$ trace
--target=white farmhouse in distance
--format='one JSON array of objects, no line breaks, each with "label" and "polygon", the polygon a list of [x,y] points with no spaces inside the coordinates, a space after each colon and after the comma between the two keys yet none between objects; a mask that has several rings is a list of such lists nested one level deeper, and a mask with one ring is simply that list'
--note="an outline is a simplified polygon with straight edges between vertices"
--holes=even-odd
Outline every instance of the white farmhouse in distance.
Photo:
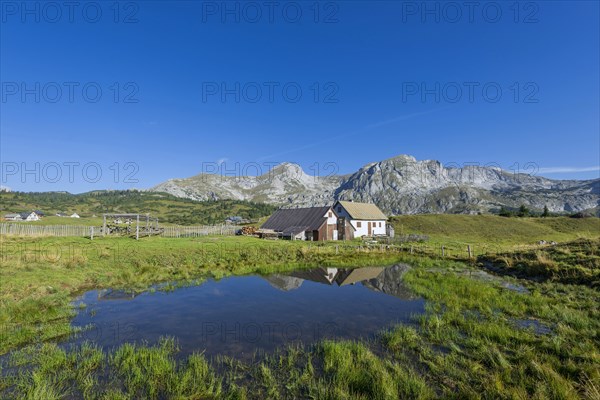
[{"label": "white farmhouse in distance", "polygon": [[72,213],[74,214],[70,215],[71,218],[80,218],[80,216],[76,213]]},{"label": "white farmhouse in distance", "polygon": [[338,201],[334,204],[333,208],[338,216],[346,218],[355,229],[354,237],[371,236],[386,235],[386,227],[387,217],[375,204],[367,203],[362,203],[350,201]]},{"label": "white farmhouse in distance", "polygon": [[30,212],[26,212],[20,213],[21,217],[21,220],[26,221],[36,221],[40,220],[40,216],[35,212],[34,211]]}]

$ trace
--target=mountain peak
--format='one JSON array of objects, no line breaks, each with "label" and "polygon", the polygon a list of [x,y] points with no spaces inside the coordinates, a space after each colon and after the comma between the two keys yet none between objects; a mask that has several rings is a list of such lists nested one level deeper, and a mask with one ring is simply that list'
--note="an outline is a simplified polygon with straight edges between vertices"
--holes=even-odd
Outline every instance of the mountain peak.
[{"label": "mountain peak", "polygon": [[296,163],[288,162],[282,162],[274,167],[269,173],[278,175],[281,174],[287,176],[299,176],[306,175],[304,171],[300,165]]},{"label": "mountain peak", "polygon": [[406,154],[402,154],[395,156],[385,160],[383,160],[383,162],[388,161],[398,162],[413,163],[417,162],[416,158],[410,155]]}]

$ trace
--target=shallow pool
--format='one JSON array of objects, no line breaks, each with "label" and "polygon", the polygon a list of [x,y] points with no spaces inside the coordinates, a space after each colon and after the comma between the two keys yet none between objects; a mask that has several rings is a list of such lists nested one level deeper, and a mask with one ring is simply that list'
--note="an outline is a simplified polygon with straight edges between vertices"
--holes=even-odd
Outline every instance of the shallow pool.
[{"label": "shallow pool", "polygon": [[81,309],[73,321],[74,326],[91,327],[64,344],[76,344],[88,339],[107,349],[129,342],[154,343],[162,336],[174,336],[178,341],[182,356],[203,351],[208,357],[220,354],[249,359],[256,353],[269,352],[280,346],[296,343],[310,344],[324,338],[353,339],[373,337],[377,332],[396,323],[407,323],[412,315],[424,312],[424,300],[416,297],[403,285],[402,276],[408,266],[398,265],[386,268],[380,267],[350,269],[320,268],[266,276],[251,276],[231,277],[219,280],[209,280],[196,286],[180,288],[169,292],[159,290],[135,294],[108,290],[87,292],[75,303],[86,303],[86,308]]}]

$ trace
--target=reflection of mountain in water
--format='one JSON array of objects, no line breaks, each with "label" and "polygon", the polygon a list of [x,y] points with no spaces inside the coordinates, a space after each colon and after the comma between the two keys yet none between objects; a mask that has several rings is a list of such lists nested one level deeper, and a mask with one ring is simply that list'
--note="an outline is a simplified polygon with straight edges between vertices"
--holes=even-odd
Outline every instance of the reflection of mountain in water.
[{"label": "reflection of mountain in water", "polygon": [[369,267],[348,269],[328,268],[322,267],[310,270],[295,271],[286,275],[280,274],[271,275],[265,278],[272,286],[281,290],[286,291],[297,289],[301,286],[304,280],[330,285],[336,284],[339,286],[352,285],[359,283],[371,290],[383,293],[407,300],[416,298],[408,288],[404,285],[402,280],[404,273],[410,269],[410,266],[403,264],[399,264],[387,268],[379,267]]},{"label": "reflection of mountain in water", "polygon": [[376,278],[363,282],[363,285],[369,289],[377,291],[403,299],[408,300],[417,298],[410,289],[406,287],[403,281],[403,276],[410,268],[410,266],[403,264],[399,264],[384,269],[382,273]]},{"label": "reflection of mountain in water", "polygon": [[293,290],[299,288],[302,284],[304,280],[299,278],[278,274],[273,274],[263,278],[266,280],[274,287],[281,290],[286,291]]}]

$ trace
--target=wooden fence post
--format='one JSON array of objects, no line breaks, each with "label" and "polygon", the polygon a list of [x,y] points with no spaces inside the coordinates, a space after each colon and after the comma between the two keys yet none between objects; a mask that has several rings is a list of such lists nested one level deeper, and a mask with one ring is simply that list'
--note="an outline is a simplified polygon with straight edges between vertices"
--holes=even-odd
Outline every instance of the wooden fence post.
[{"label": "wooden fence post", "polygon": [[471,247],[469,244],[467,247],[468,255],[469,259],[473,258],[472,257],[472,252]]},{"label": "wooden fence post", "polygon": [[446,256],[445,255],[445,247],[442,245],[441,247],[442,257]]}]

